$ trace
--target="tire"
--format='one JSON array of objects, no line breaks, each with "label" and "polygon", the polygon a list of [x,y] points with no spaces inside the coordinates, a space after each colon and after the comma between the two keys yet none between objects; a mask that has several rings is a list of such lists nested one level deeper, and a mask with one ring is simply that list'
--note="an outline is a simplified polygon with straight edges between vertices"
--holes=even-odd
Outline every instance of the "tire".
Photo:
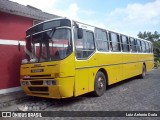
[{"label": "tire", "polygon": [[143,63],[142,71],[142,75],[141,73],[140,78],[144,79],[146,75],[146,68],[144,64]]},{"label": "tire", "polygon": [[98,72],[97,73],[95,78],[94,89],[93,94],[95,97],[99,97],[103,95],[106,89],[106,78],[104,74],[102,74],[104,73],[100,71]]}]

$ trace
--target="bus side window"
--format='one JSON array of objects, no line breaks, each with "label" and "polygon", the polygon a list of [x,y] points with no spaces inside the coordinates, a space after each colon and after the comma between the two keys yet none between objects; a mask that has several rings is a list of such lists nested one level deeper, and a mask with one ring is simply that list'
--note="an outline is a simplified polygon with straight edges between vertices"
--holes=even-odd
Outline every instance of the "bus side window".
[{"label": "bus side window", "polygon": [[138,46],[137,39],[135,39],[136,51],[137,52],[139,52],[139,47]]},{"label": "bus side window", "polygon": [[141,41],[142,45],[142,52],[145,53],[146,51],[146,46],[145,41]]},{"label": "bus side window", "polygon": [[[77,59],[80,59],[83,58],[83,49],[84,49],[84,39],[82,38],[81,39],[78,39],[78,36],[77,36],[77,29],[75,29],[75,33],[74,34],[75,34],[75,38],[74,39],[75,39],[76,58],[77,57]],[[83,30],[83,35],[85,34],[85,31]],[[84,36],[83,36],[84,37]]]},{"label": "bus side window", "polygon": [[123,35],[121,35],[120,39],[121,37],[122,50],[124,52],[129,52],[129,46],[128,37]]},{"label": "bus side window", "polygon": [[94,36],[92,31],[89,31],[83,30],[83,38],[81,39],[76,39],[75,45],[76,51],[76,55],[77,59],[86,59],[95,51]]},{"label": "bus side window", "polygon": [[153,44],[149,43],[149,53],[152,53],[152,45]]},{"label": "bus side window", "polygon": [[147,43],[149,44],[149,53],[151,53],[151,43]]},{"label": "bus side window", "polygon": [[141,40],[137,40],[137,49],[140,54],[142,51]]},{"label": "bus side window", "polygon": [[146,42],[146,52],[149,53],[149,44],[150,43]]},{"label": "bus side window", "polygon": [[137,52],[135,39],[133,38],[129,38],[130,42],[130,51],[133,52]]},{"label": "bus side window", "polygon": [[92,32],[88,31],[86,31],[86,39],[85,37],[86,45],[87,46],[86,49],[90,50],[94,50],[95,48],[94,41],[94,37]]},{"label": "bus side window", "polygon": [[95,29],[95,34],[97,49],[99,51],[108,51],[109,50],[108,45],[108,43],[107,32],[102,29],[96,28]]},{"label": "bus side window", "polygon": [[151,47],[151,53],[153,53],[153,45],[151,44],[150,43]]},{"label": "bus side window", "polygon": [[111,46],[110,44],[111,47],[111,51],[116,52],[122,51],[121,50],[120,44],[119,35],[118,34],[111,32],[109,33],[110,41]]}]

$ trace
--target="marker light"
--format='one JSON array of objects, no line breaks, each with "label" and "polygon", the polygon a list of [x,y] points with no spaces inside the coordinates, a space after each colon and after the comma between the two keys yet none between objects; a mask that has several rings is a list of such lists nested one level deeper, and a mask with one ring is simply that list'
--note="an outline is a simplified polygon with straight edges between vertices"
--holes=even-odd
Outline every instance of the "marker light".
[{"label": "marker light", "polygon": [[48,86],[52,85],[56,85],[56,81],[54,80],[45,80],[43,83],[43,85],[48,85]]},{"label": "marker light", "polygon": [[29,84],[29,82],[27,81],[22,81],[21,84],[21,86],[28,86]]},{"label": "marker light", "polygon": [[28,63],[28,60],[27,59],[23,59],[22,62],[22,64],[24,64]]}]

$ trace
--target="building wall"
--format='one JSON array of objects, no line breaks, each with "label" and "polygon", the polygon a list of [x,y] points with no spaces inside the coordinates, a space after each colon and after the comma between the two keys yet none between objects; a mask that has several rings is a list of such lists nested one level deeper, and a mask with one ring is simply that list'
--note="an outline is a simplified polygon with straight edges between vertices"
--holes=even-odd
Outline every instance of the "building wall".
[{"label": "building wall", "polygon": [[1,56],[0,63],[0,75],[1,73],[0,78],[0,89],[4,89],[14,87],[20,86],[19,81],[20,65],[22,57],[23,57],[23,55],[22,50],[20,53],[17,49],[17,45],[0,45],[0,58]]},{"label": "building wall", "polygon": [[[23,48],[24,44],[25,32],[28,28],[32,26],[33,22],[33,20],[32,19],[14,15],[6,13],[0,12],[0,95],[2,90],[3,92],[5,88],[6,89],[15,87],[20,86],[19,81],[20,75],[19,77],[20,71],[20,66],[23,55],[24,57],[24,52]],[[21,40],[21,50],[19,53],[18,48],[18,41]]]},{"label": "building wall", "polygon": [[0,39],[7,39],[16,40],[20,40],[24,39],[25,35],[25,31],[30,27],[32,26],[33,22],[33,20],[29,18],[18,16],[6,13],[0,12]]}]

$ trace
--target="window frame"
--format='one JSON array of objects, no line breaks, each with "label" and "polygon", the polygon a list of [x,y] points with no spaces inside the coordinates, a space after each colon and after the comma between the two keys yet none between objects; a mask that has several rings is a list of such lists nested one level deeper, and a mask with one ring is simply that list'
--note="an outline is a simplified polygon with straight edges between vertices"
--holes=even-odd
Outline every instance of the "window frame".
[{"label": "window frame", "polygon": [[145,41],[141,41],[142,49],[142,53],[146,53],[146,42]]},{"label": "window frame", "polygon": [[[109,48],[109,40],[108,40],[108,34],[107,31],[99,28],[95,28],[95,43],[96,43],[96,49],[97,49],[97,51],[100,51],[100,52],[108,52],[111,49]],[[103,34],[105,34],[106,37],[106,40],[105,39],[103,39],[103,37],[101,37],[101,39],[98,38],[97,36],[99,32],[101,32],[101,34],[103,33]],[[106,44],[104,45],[102,49],[100,49],[98,44],[99,42],[98,41],[101,41],[102,43],[105,43],[106,42]],[[107,49],[105,49],[105,45],[106,45],[106,47]],[[99,30],[97,31],[97,30]],[[102,36],[102,35],[101,36]]]},{"label": "window frame", "polygon": [[[82,37],[83,44],[86,44],[84,43],[86,39],[86,33],[89,32],[91,33],[93,37],[93,41],[94,49],[88,50],[90,49],[86,50],[88,49],[84,49],[84,45],[83,47],[82,49],[77,49],[76,46],[76,40],[75,43],[75,47],[76,59],[79,60],[87,60],[88,59],[95,53],[96,49],[95,40],[94,31],[83,29],[83,39]],[[83,56],[85,51],[88,52],[92,51],[91,52],[91,54],[86,57]],[[81,54],[82,57],[78,57],[78,54]],[[77,34],[75,34],[76,36],[77,41],[78,39]]]},{"label": "window frame", "polygon": [[[111,31],[109,31],[109,39],[110,51],[113,52],[121,52],[121,44],[119,34]],[[112,36],[111,34],[115,34],[117,37],[117,42],[113,41]],[[118,49],[116,49],[114,50],[113,44],[116,44]]]},{"label": "window frame", "polygon": [[[132,37],[129,37],[129,43],[130,43],[130,51],[131,53],[137,53],[136,39]],[[133,48],[135,48],[133,49]],[[133,50],[134,50],[134,51]]]},{"label": "window frame", "polygon": [[[129,43],[129,41],[128,36],[124,35],[121,34],[120,36],[121,44],[121,48],[122,52],[130,52]],[[126,42],[124,42],[122,38],[125,37],[126,38]],[[124,49],[124,46],[128,48],[128,50],[127,51],[123,51],[127,49]]]},{"label": "window frame", "polygon": [[139,46],[140,50],[138,48],[137,52],[139,53],[142,53],[142,47],[141,40],[139,39],[137,39],[137,46]]}]

